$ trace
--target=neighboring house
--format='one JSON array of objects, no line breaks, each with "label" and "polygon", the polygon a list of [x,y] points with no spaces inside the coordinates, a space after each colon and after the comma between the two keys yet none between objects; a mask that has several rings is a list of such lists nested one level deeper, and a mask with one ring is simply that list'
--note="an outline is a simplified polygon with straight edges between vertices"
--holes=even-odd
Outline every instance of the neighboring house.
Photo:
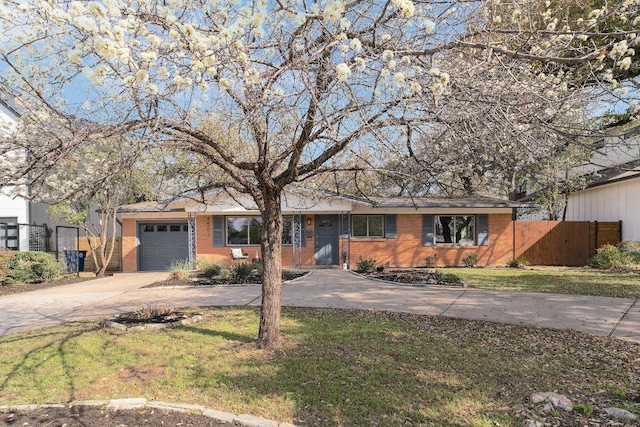
[{"label": "neighboring house", "polygon": [[[0,247],[15,250],[48,250],[51,246],[51,230],[52,224],[45,219],[49,218],[46,214],[47,206],[41,203],[33,203],[22,197],[12,194],[15,187],[0,188]],[[0,128],[11,129],[20,117],[19,108],[13,103],[9,97],[3,97],[0,92]],[[39,227],[30,226],[37,223]]]},{"label": "neighboring house", "polygon": [[571,194],[568,201],[566,219],[573,221],[622,221],[622,240],[640,241],[640,158],[633,161],[598,170],[594,178],[585,189]]},{"label": "neighboring house", "polygon": [[[78,243],[72,238],[78,234],[71,228],[77,228],[80,236],[85,236],[84,228],[69,224],[63,221],[54,221],[47,211],[50,204],[30,201],[14,194],[15,186],[0,187],[0,247],[16,250],[22,250],[55,251],[57,245],[56,226],[68,227],[63,234],[61,245],[67,247],[76,247]],[[11,96],[6,95],[7,91],[0,88],[0,133],[12,129],[21,116],[20,109],[12,100]],[[92,208],[90,215],[90,224],[100,224],[97,208]],[[116,224],[116,236],[120,236],[121,230],[120,224]]]},{"label": "neighboring house", "polygon": [[[419,266],[425,264],[425,257],[437,255],[438,265],[463,265],[463,258],[470,253],[479,253],[478,265],[505,265],[513,258],[514,238],[512,223],[513,212],[520,204],[491,199],[460,199],[398,198],[363,200],[306,191],[286,192],[282,204],[284,227],[282,262],[284,266],[338,266],[344,263],[353,266],[359,258],[374,258],[378,265],[401,266]],[[254,203],[245,196],[217,194],[198,202],[184,199],[166,203],[146,202],[123,206],[122,211],[122,238],[123,272],[167,269],[176,260],[205,259],[229,264],[233,262],[230,254],[232,248],[241,248],[250,260],[260,258],[260,241],[261,219]]]},{"label": "neighboring house", "polygon": [[587,176],[587,186],[584,190],[573,192],[569,197],[567,208],[566,220],[573,221],[622,221],[622,231],[621,236],[623,240],[640,241],[640,122],[635,121],[622,126],[618,126],[610,130],[610,135],[597,142],[594,147],[595,151],[589,165],[582,168]]}]

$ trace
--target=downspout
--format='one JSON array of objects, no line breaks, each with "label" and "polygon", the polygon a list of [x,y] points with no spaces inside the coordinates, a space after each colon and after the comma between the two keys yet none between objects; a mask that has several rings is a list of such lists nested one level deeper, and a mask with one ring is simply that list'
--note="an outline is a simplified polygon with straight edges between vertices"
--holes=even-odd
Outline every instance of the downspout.
[{"label": "downspout", "polygon": [[122,238],[122,230],[123,224],[121,220],[117,218],[117,215],[115,219],[116,223],[120,226],[120,240],[119,261],[119,272],[123,272],[123,252],[122,247],[123,243]]},{"label": "downspout", "polygon": [[348,231],[349,231],[347,236],[348,248],[347,252],[348,254],[348,258],[347,269],[350,269],[350,265],[351,257],[350,251],[351,247],[350,248],[351,240],[351,225],[352,227],[351,220],[351,211],[349,211],[348,214]]}]

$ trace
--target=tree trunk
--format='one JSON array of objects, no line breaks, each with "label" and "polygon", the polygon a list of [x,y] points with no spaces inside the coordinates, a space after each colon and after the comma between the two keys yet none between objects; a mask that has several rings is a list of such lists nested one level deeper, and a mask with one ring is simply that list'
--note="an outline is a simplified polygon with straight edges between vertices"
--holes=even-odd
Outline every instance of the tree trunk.
[{"label": "tree trunk", "polygon": [[262,301],[259,334],[257,344],[259,348],[269,349],[277,347],[280,342],[280,323],[282,280],[282,238],[283,226],[281,210],[281,192],[277,189],[268,189],[263,191],[264,206],[261,213],[263,222],[262,226],[261,243],[263,266]]}]

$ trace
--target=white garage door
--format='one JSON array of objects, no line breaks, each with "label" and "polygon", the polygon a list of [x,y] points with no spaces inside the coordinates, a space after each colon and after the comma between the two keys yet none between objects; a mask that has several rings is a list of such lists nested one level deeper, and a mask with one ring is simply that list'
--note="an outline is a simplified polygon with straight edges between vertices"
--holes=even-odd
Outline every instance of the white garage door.
[{"label": "white garage door", "polygon": [[139,263],[139,271],[158,271],[167,270],[174,261],[183,261],[188,259],[188,226],[186,222],[171,222],[169,223],[145,223],[139,224],[138,234],[140,242],[138,249]]}]

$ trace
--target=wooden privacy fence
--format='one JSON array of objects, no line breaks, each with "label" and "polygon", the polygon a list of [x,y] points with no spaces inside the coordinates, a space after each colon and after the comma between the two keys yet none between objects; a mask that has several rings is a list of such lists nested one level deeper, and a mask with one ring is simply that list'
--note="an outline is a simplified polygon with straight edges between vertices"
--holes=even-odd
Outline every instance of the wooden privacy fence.
[{"label": "wooden privacy fence", "polygon": [[529,264],[536,265],[552,265],[581,266],[586,265],[589,258],[593,256],[598,248],[606,244],[616,244],[620,241],[621,233],[621,222],[558,221],[514,221],[514,251],[515,257],[524,256]]},{"label": "wooden privacy fence", "polygon": [[[121,259],[122,261],[121,250],[122,246],[120,237],[115,238],[115,248],[111,259],[108,265],[107,271],[121,271]],[[84,271],[96,271],[94,264],[89,243],[86,237],[80,237],[79,250],[88,252],[85,259]],[[92,238],[93,241],[99,246],[99,238]],[[110,238],[107,244],[107,251],[111,247]]]}]

